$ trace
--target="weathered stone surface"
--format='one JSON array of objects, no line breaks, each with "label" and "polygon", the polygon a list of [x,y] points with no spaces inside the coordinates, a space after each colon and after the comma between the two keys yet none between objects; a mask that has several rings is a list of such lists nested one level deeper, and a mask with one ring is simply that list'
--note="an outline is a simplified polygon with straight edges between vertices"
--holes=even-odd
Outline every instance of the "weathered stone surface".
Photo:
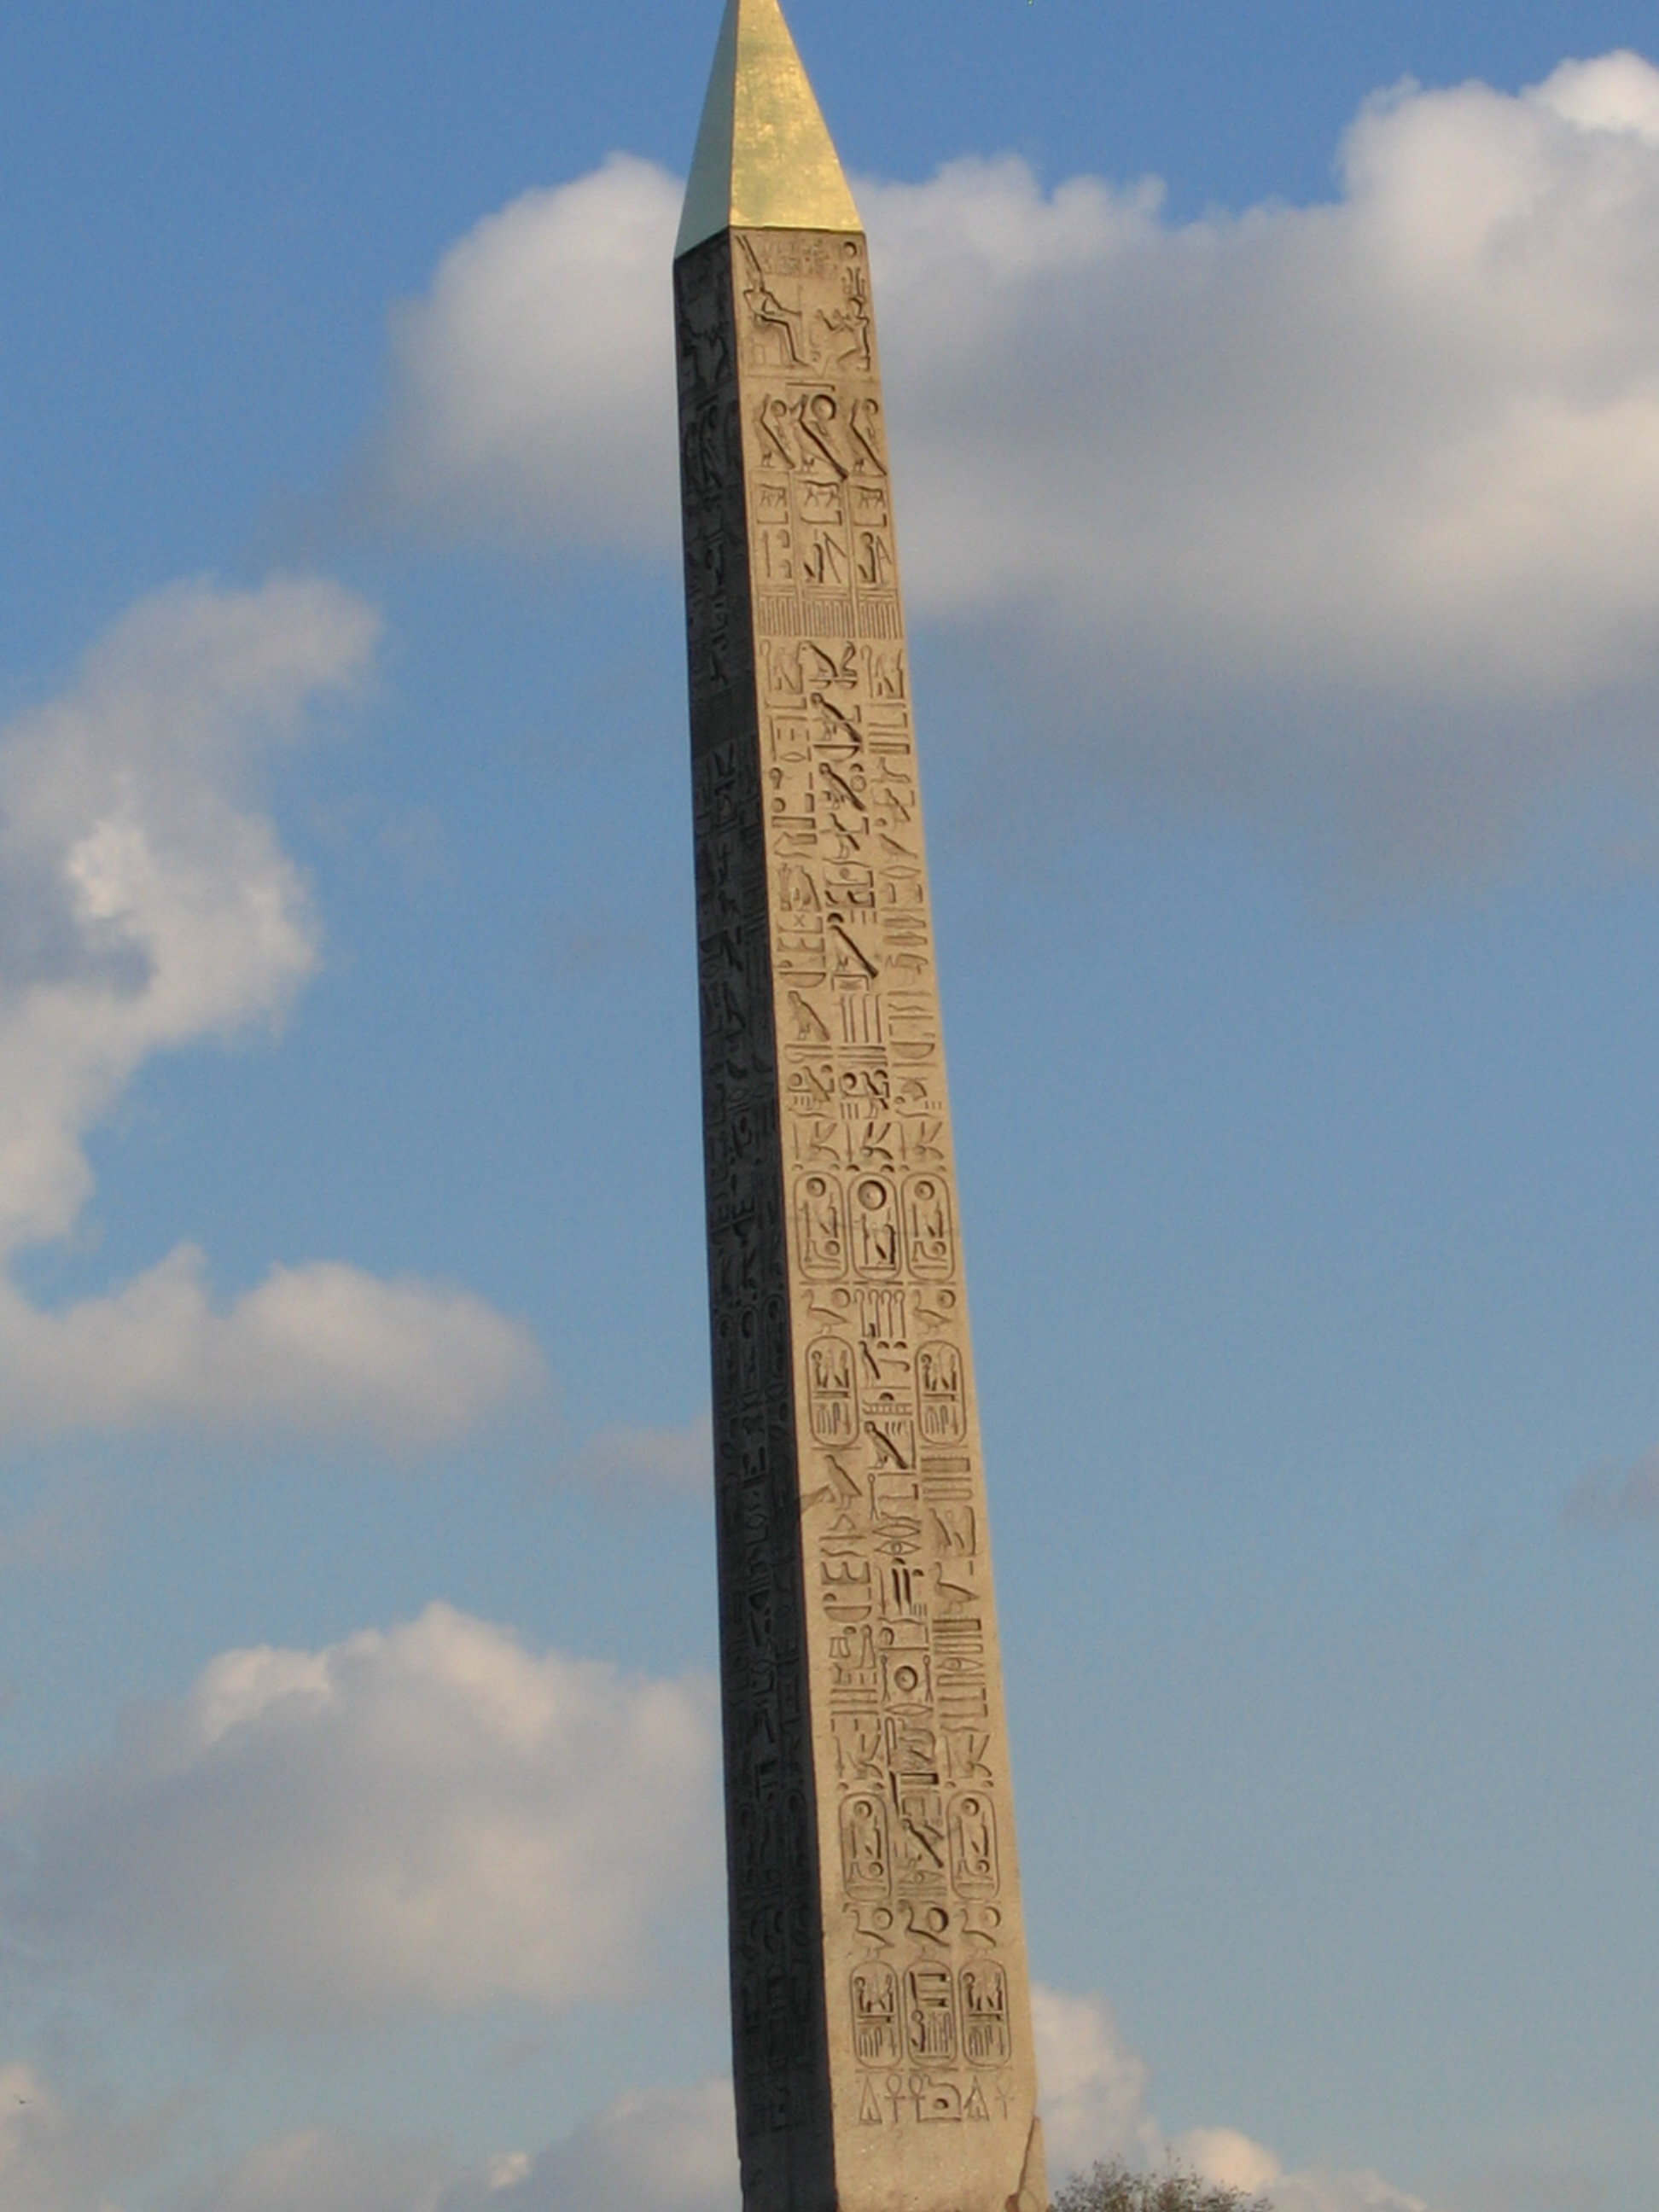
[{"label": "weathered stone surface", "polygon": [[[836,163],[820,228],[798,179],[788,224],[726,225],[691,242],[675,266],[697,885],[735,2065],[746,2212],[1038,2212],[1046,2206],[1003,1706],[902,612],[866,249]],[[726,187],[709,161],[791,158],[787,146],[721,154],[744,97],[718,77],[763,50],[779,112],[817,118],[780,82],[776,0],[731,0],[694,182],[702,228]]]}]

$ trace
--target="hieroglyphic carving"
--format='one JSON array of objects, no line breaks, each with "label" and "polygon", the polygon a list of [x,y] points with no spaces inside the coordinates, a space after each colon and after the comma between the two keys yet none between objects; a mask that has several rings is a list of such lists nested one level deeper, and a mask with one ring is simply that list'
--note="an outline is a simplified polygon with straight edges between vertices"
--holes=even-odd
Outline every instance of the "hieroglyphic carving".
[{"label": "hieroglyphic carving", "polygon": [[991,2212],[1042,2179],[1032,2136],[1035,2087],[1003,1717],[889,476],[865,242],[848,234],[732,230],[692,250],[677,264],[738,2094],[749,2212],[827,2205]]},{"label": "hieroglyphic carving", "polygon": [[[744,2124],[745,2167],[772,2193],[824,2187],[830,2168],[822,1950],[811,1901],[818,1887],[815,1782],[805,1678],[805,1619],[785,1211],[763,817],[769,802],[758,746],[747,530],[726,241],[718,240],[677,268],[686,590],[691,696],[708,1251],[713,1334],[735,2074]],[[810,904],[797,913],[804,947],[813,933]]]}]

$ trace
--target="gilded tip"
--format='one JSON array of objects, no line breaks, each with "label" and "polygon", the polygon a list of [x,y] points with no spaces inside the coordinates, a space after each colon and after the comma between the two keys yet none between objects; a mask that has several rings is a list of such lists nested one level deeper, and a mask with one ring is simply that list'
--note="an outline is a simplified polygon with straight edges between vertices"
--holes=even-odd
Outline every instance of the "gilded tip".
[{"label": "gilded tip", "polygon": [[701,121],[675,253],[676,258],[730,227],[856,231],[862,227],[841,164],[777,0],[728,0]]}]

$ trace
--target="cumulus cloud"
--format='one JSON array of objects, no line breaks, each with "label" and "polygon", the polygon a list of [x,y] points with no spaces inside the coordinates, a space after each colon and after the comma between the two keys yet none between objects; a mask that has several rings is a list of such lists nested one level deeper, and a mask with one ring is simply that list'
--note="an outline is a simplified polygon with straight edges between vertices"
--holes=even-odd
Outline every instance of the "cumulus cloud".
[{"label": "cumulus cloud", "polygon": [[[1172,2160],[1210,2179],[1253,2190],[1271,2186],[1276,2212],[1426,2212],[1421,2203],[1367,2172],[1285,2172],[1273,2153],[1237,2131],[1218,2128],[1166,2139],[1145,2105],[1148,2071],[1103,2003],[1038,1987],[1032,1993],[1045,2137],[1052,2183],[1104,2158],[1149,2170]],[[503,2185],[510,2160],[458,2185],[443,2201],[444,2212],[557,2212],[578,2204],[586,2212],[737,2212],[740,2202],[730,2082],[720,2080],[687,2089],[630,2091]]]},{"label": "cumulus cloud", "polygon": [[1199,2174],[1204,2180],[1264,2196],[1276,2212],[1429,2212],[1425,2201],[1396,2188],[1374,2172],[1311,2169],[1286,2172],[1272,2150],[1230,2129],[1198,2129],[1172,2138],[1169,2153],[1176,2165]]},{"label": "cumulus cloud", "polygon": [[298,730],[308,706],[361,680],[374,642],[377,618],[356,597],[324,581],[277,580],[248,592],[179,586],[139,604],[89,653],[72,690],[0,732],[0,1042],[9,1077],[0,1098],[0,1253],[65,1233],[92,1189],[82,1137],[108,1109],[141,1062],[157,1050],[279,1018],[318,960],[317,930],[304,884],[268,820],[246,797],[260,753]]},{"label": "cumulus cloud", "polygon": [[1242,676],[1352,682],[1417,698],[1573,696],[1650,667],[1659,637],[1659,561],[1650,530],[1659,484],[1659,71],[1625,53],[1564,67],[1519,98],[1477,84],[1433,93],[1410,88],[1367,106],[1344,142],[1340,201],[1170,226],[1152,195],[1076,179],[1046,198],[1018,163],[960,165],[924,186],[884,191],[875,243],[896,314],[893,415],[908,445],[908,545],[927,605],[974,611],[1027,599],[1062,626],[1104,622],[1111,653],[1203,643],[1227,682]]},{"label": "cumulus cloud", "polygon": [[1146,2106],[1149,2068],[1123,2038],[1109,2007],[1097,1999],[1071,1996],[1036,1985],[1032,1991],[1034,2033],[1051,2185],[1104,2160],[1146,2171],[1172,2163],[1215,2183],[1269,2194],[1276,2212],[1428,2212],[1422,2201],[1392,2186],[1374,2172],[1310,2169],[1286,2172],[1274,2152],[1237,2130],[1215,2126],[1166,2136]]},{"label": "cumulus cloud", "polygon": [[1046,2147],[1053,2181],[1103,2159],[1120,2159],[1136,2166],[1155,2164],[1162,2152],[1162,2137],[1145,2104],[1151,2070],[1122,2035],[1110,2008],[1098,1999],[1073,1997],[1038,1984],[1030,1992]]},{"label": "cumulus cloud", "polygon": [[[1336,200],[1171,223],[1156,188],[1078,177],[1046,193],[1018,160],[956,162],[921,185],[860,185],[875,259],[912,606],[956,629],[958,651],[982,674],[997,668],[1021,759],[1046,728],[1111,789],[1305,822],[1340,814],[1392,866],[1462,866],[1500,856],[1565,787],[1650,787],[1659,646],[1659,70],[1627,52],[1566,64],[1528,92],[1401,88],[1366,105],[1344,140]],[[408,523],[563,544],[672,547],[674,520],[666,270],[678,187],[645,164],[619,159],[575,183],[526,197],[465,238],[397,325],[394,389],[377,465],[381,501]]]},{"label": "cumulus cloud", "polygon": [[[629,2088],[565,2137],[538,2151],[505,2150],[467,2168],[441,2142],[374,2142],[318,2126],[299,2127],[254,2147],[178,2200],[194,2212],[738,2212],[740,2196],[731,2081],[716,2078],[690,2086]],[[1425,2203],[1369,2172],[1286,2171],[1272,2150],[1231,2128],[1200,2129],[1167,2138],[1146,2108],[1146,2066],[1125,2042],[1104,2005],[1037,1987],[1033,1992],[1042,2100],[1052,2182],[1106,2158],[1146,2172],[1172,2164],[1212,2181],[1268,2194],[1275,2212],[1428,2212]],[[166,2134],[155,2120],[110,2128],[70,2112],[50,2099],[26,2069],[12,2074],[41,2100],[40,2141],[67,2147],[21,2212],[108,2212],[107,2201],[75,2193],[73,2176],[86,2169],[113,2176],[145,2171]],[[9,2179],[7,2123],[0,2118],[0,2180]]]},{"label": "cumulus cloud", "polygon": [[403,306],[392,322],[393,389],[388,413],[356,489],[380,520],[447,532],[657,550],[668,542],[678,508],[672,326],[664,300],[683,187],[653,164],[617,155],[596,173],[564,186],[527,192],[477,225],[441,260],[426,298]]},{"label": "cumulus cloud", "polygon": [[[71,1230],[93,1188],[84,1139],[155,1053],[277,1023],[319,960],[319,934],[306,884],[257,798],[261,763],[367,677],[379,624],[374,610],[328,581],[277,578],[252,591],[179,585],[138,604],[95,646],[68,691],[0,730],[0,1262]],[[524,1333],[465,1294],[412,1282],[385,1283],[338,1263],[283,1268],[222,1310],[209,1297],[201,1255],[183,1247],[135,1282],[59,1312],[41,1310],[0,1279],[0,1436],[46,1436],[68,1429],[164,1422],[365,1430],[400,1444],[449,1434],[540,1371]]]},{"label": "cumulus cloud", "polygon": [[261,1649],[228,1652],[210,1662],[183,1699],[128,1712],[113,1752],[43,1786],[27,1804],[4,1908],[13,1937],[59,1967],[76,1958],[115,1971],[182,1970],[239,2024],[297,2028],[384,2019],[406,2012],[460,2013],[511,2000],[556,2012],[584,2000],[627,2001],[650,1984],[658,1921],[708,1900],[718,1857],[714,1696],[702,1680],[637,1680],[605,1665],[530,1650],[504,1630],[435,1604],[410,1625],[360,1633],[319,1651]]},{"label": "cumulus cloud", "polygon": [[317,1436],[362,1431],[394,1447],[428,1443],[461,1431],[539,1377],[539,1357],[526,1334],[471,1294],[415,1280],[386,1281],[337,1261],[273,1269],[262,1283],[220,1310],[210,1303],[201,1252],[185,1246],[117,1292],[48,1314],[32,1308],[14,1290],[0,1285],[0,1429],[27,1434],[185,1422],[209,1429],[266,1427]]}]

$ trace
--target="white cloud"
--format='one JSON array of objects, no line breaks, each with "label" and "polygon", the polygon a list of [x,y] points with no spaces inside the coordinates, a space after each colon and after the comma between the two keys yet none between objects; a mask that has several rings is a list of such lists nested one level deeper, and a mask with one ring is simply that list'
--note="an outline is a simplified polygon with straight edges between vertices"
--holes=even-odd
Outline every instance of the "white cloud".
[{"label": "white cloud", "polygon": [[1039,1984],[1030,1992],[1045,2143],[1052,2184],[1103,2159],[1119,2159],[1135,2166],[1156,2164],[1162,2152],[1162,2136],[1144,2101],[1151,2076],[1146,2063],[1124,2039],[1109,2007],[1097,1999],[1069,1996]]},{"label": "white cloud", "polygon": [[178,586],[137,605],[88,655],[76,685],[52,704],[18,717],[0,736],[0,1048],[8,1073],[0,1100],[0,1253],[65,1233],[92,1189],[81,1138],[109,1109],[143,1060],[158,1050],[279,1018],[318,960],[318,934],[304,884],[268,820],[245,797],[261,753],[298,730],[311,703],[362,681],[378,628],[374,612],[354,596],[323,581],[276,580],[254,592]]},{"label": "white cloud", "polygon": [[241,2024],[302,2027],[521,2002],[547,2009],[637,1996],[652,1978],[655,1923],[709,1900],[717,1857],[714,1697],[701,1680],[646,1681],[553,1652],[533,1653],[505,1631],[435,1604],[411,1625],[357,1634],[323,1650],[233,1650],[211,1662],[183,1700],[128,1713],[113,1752],[45,1786],[25,1808],[25,1844],[8,1904],[13,1930],[49,1957],[117,1971],[182,1969],[204,1980],[217,2008]]},{"label": "white cloud", "polygon": [[416,1281],[386,1281],[337,1261],[274,1268],[263,1282],[221,1311],[210,1303],[201,1253],[185,1246],[117,1292],[49,1314],[32,1308],[14,1291],[0,1285],[0,1431],[44,1436],[56,1431],[185,1423],[207,1428],[276,1428],[304,1435],[368,1434],[394,1447],[427,1444],[456,1434],[539,1378],[539,1358],[527,1336],[472,1295]]},{"label": "white cloud", "polygon": [[[1173,805],[1240,806],[1271,821],[1342,819],[1379,865],[1462,867],[1500,856],[1565,787],[1651,787],[1659,641],[1659,72],[1632,53],[1565,64],[1529,92],[1404,88],[1365,106],[1345,139],[1336,201],[1170,222],[1157,191],[1079,177],[1045,194],[1020,161],[957,162],[922,185],[860,185],[875,259],[912,605],[957,628],[958,654],[994,684],[1022,762],[1048,728],[1087,775]],[[406,521],[566,544],[673,544],[667,261],[677,188],[644,164],[620,160],[572,185],[527,196],[464,239],[398,327],[396,388],[380,459],[381,495]]]},{"label": "white cloud", "polygon": [[1650,668],[1659,641],[1659,556],[1650,528],[1659,492],[1659,139],[1631,113],[1659,110],[1659,74],[1632,54],[1565,66],[1535,91],[1513,98],[1480,85],[1399,94],[1364,110],[1344,143],[1339,203],[1169,225],[1153,198],[1079,179],[1046,198],[1019,163],[959,165],[923,187],[885,187],[871,217],[884,298],[896,436],[904,440],[907,546],[924,604],[967,613],[1027,603],[1065,630],[1104,623],[1103,652],[1176,670],[1176,653],[1205,647],[1221,681],[1342,682],[1418,700],[1567,698]]},{"label": "white cloud", "polygon": [[706,1413],[682,1428],[617,1426],[597,1432],[568,1462],[562,1473],[611,1502],[633,1503],[663,1496],[702,1497],[711,1492],[713,1475],[712,1422]]},{"label": "white cloud", "polygon": [[1104,2160],[1146,2171],[1172,2162],[1211,2181],[1252,2191],[1269,2191],[1275,2212],[1428,2212],[1421,2200],[1400,2191],[1370,2172],[1286,2171],[1273,2151],[1231,2127],[1204,2128],[1166,2137],[1146,2106],[1149,2068],[1123,2039],[1109,2007],[1097,1999],[1066,1996],[1036,1985],[1031,1992],[1041,2096],[1051,2187]]},{"label": "white cloud", "polygon": [[[93,1188],[84,1140],[151,1054],[278,1021],[319,961],[319,933],[306,884],[256,798],[263,757],[306,727],[319,703],[360,687],[369,667],[379,619],[363,601],[325,580],[277,579],[254,591],[179,585],[137,605],[94,647],[69,690],[0,731],[0,1261],[70,1231]],[[0,1436],[40,1436],[74,1428],[185,1422],[368,1431],[396,1444],[447,1436],[540,1374],[538,1356],[523,1332],[465,1294],[412,1282],[385,1283],[338,1263],[280,1269],[222,1311],[209,1299],[199,1253],[185,1247],[122,1289],[59,1311],[40,1310],[0,1280]]]},{"label": "white cloud", "polygon": [[[732,2083],[717,2078],[690,2086],[628,2089],[565,2137],[538,2152],[504,2150],[467,2170],[439,2142],[375,2142],[316,2126],[299,2127],[254,2147],[176,2200],[192,2212],[740,2212]],[[1268,2194],[1276,2212],[1428,2212],[1423,2202],[1367,2172],[1285,2171],[1273,2152],[1233,2129],[1200,2129],[1167,2139],[1145,2107],[1146,2065],[1125,2043],[1103,2005],[1039,1988],[1032,1992],[1051,2185],[1103,2158],[1150,2171],[1171,2162],[1212,2181]],[[20,2212],[106,2212],[106,2200],[75,2193],[82,2171],[125,2176],[150,2172],[166,2142],[166,2115],[115,2126],[66,2111],[26,2068],[0,2076],[22,2086],[42,2118],[34,2123],[35,2156],[57,2145],[56,2160],[41,2162],[37,2195],[20,2199]],[[314,1670],[304,1655],[290,1655],[281,1694],[304,1693]],[[0,2182],[11,2179],[7,2151],[23,2132],[0,2115]],[[226,1709],[215,1711],[210,1726],[234,1725]],[[233,1687],[228,1705],[240,1706],[243,1692]]]},{"label": "white cloud", "polygon": [[672,330],[665,289],[682,187],[653,164],[617,155],[599,171],[567,185],[528,192],[476,226],[441,262],[426,299],[403,306],[393,320],[394,387],[390,410],[358,489],[386,519],[419,528],[640,549],[666,544],[678,511]]},{"label": "white cloud", "polygon": [[1223,2128],[1201,2128],[1185,2131],[1172,2140],[1170,2149],[1178,2163],[1216,2185],[1255,2193],[1280,2180],[1283,2170],[1276,2155],[1237,2130]]},{"label": "white cloud", "polygon": [[1429,2212],[1424,2200],[1399,2190],[1372,2172],[1309,2169],[1286,2173],[1274,2153],[1237,2130],[1224,2128],[1191,2130],[1172,2138],[1168,2149],[1175,2163],[1211,2182],[1266,2197],[1275,2212]]},{"label": "white cloud", "polygon": [[[1233,2130],[1206,2130],[1168,2140],[1146,2108],[1148,2069],[1122,2038],[1107,2006],[1037,1986],[1031,1993],[1050,2185],[1103,2158],[1146,2170],[1171,2158],[1207,2179],[1254,2191],[1271,2186],[1275,2212],[1426,2212],[1421,2203],[1369,2173],[1285,2172],[1274,2154]],[[524,2164],[523,2173],[502,2188],[503,2166],[459,2185],[443,2201],[446,2212],[737,2212],[740,2202],[730,2082],[719,2080],[687,2089],[629,2091],[562,2142]]]}]

